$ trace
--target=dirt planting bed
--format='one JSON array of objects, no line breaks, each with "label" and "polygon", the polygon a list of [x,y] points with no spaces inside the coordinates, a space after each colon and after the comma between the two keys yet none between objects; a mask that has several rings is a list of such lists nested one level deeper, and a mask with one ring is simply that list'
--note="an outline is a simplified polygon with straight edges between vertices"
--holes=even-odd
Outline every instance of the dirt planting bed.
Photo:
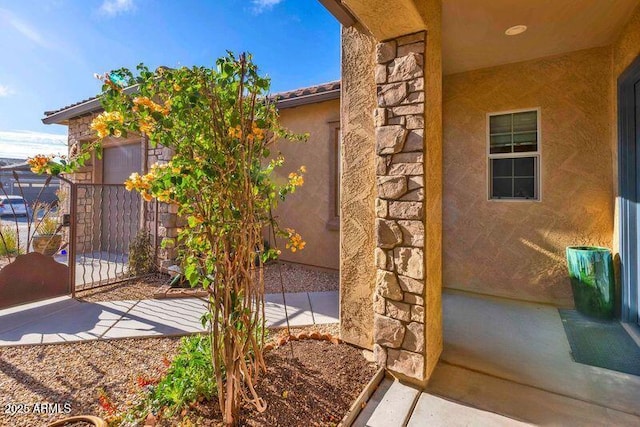
[{"label": "dirt planting bed", "polygon": [[[31,426],[42,425],[66,416],[60,413],[47,414],[21,413],[13,415],[5,413],[6,406],[11,404],[33,409],[36,403],[60,404],[59,410],[64,410],[66,403],[70,409],[69,415],[89,414],[107,417],[107,413],[98,400],[103,391],[120,412],[132,406],[141,393],[139,378],[161,376],[177,348],[180,338],[147,338],[84,342],[67,344],[0,348],[0,389],[3,393],[0,399],[3,411],[0,415],[0,426]],[[268,405],[267,412],[259,413],[252,407],[246,406],[241,410],[242,425],[259,426],[332,426],[338,423],[363,388],[375,373],[375,366],[365,360],[361,350],[343,343],[339,344],[316,340],[301,340],[277,346],[265,354],[268,372],[259,379],[257,389]],[[166,426],[178,425],[217,426],[222,420],[216,402],[202,401],[176,418],[160,420],[157,425]],[[291,329],[292,334],[307,333],[336,334],[336,325],[329,326]],[[285,329],[270,331],[270,342],[276,343],[289,334]]]}]

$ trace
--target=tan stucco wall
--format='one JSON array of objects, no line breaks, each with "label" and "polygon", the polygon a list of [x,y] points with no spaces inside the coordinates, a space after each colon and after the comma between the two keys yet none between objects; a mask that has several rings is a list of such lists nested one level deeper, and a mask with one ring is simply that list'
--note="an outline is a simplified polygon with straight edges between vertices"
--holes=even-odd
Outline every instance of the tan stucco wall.
[{"label": "tan stucco wall", "polygon": [[425,158],[425,273],[425,341],[426,345],[425,378],[429,378],[438,361],[443,348],[442,317],[443,244],[442,240],[443,216],[443,175],[442,75],[442,0],[415,1],[427,28],[425,52],[425,146],[424,150]]},{"label": "tan stucco wall", "polygon": [[357,24],[352,27],[342,29],[342,86],[341,103],[342,151],[341,221],[340,298],[341,335],[344,341],[370,349],[373,343],[373,311],[372,302],[376,273],[373,256],[376,245],[374,237],[375,168],[374,159],[375,140],[372,113],[377,104],[374,74],[374,51],[376,43],[372,37],[366,34],[364,28]]},{"label": "tan stucco wall", "polygon": [[[579,244],[611,246],[613,223],[613,192],[611,148],[611,76],[610,47],[575,52],[564,55],[446,76],[444,82],[444,286],[488,294],[571,306],[571,292],[564,260],[565,246]],[[537,107],[541,108],[541,201],[488,201],[486,121],[486,113]]]},{"label": "tan stucco wall", "polygon": [[631,63],[640,53],[640,5],[635,10],[629,21],[621,32],[613,46],[613,57],[614,77],[617,78]]},{"label": "tan stucco wall", "polygon": [[286,159],[283,168],[278,173],[283,180],[291,172],[296,170],[303,164],[308,171],[304,176],[304,185],[287,198],[286,202],[280,205],[275,213],[281,226],[295,229],[303,238],[306,243],[305,249],[294,253],[282,248],[281,260],[306,264],[326,268],[339,269],[339,227],[331,227],[329,223],[333,219],[333,206],[332,193],[336,179],[333,168],[335,151],[334,130],[339,125],[340,101],[338,99],[280,110],[280,123],[286,128],[295,133],[309,133],[309,141],[302,143],[277,143],[271,154],[282,153]]},{"label": "tan stucco wall", "polygon": [[396,0],[391,2],[387,0],[342,0],[342,4],[353,14],[369,33],[373,35],[378,41],[384,41],[393,38],[417,32],[425,29],[425,22],[423,16],[419,10],[425,2],[424,0]]}]

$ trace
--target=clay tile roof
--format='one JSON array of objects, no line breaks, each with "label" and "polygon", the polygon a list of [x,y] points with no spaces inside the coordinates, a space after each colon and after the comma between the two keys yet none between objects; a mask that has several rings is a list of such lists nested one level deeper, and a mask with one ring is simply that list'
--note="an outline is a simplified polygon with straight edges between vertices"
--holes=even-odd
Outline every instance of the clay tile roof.
[{"label": "clay tile roof", "polygon": [[[300,88],[295,90],[276,93],[270,96],[271,99],[276,100],[280,109],[289,108],[296,106],[319,102],[332,99],[338,99],[340,92],[340,80],[326,83],[304,88]],[[100,111],[102,108],[99,101],[98,95],[66,106],[53,111],[45,111],[43,121],[46,124],[59,123],[64,123],[66,120],[90,113]]]},{"label": "clay tile roof", "polygon": [[54,114],[58,113],[71,108],[91,101],[98,100],[98,96],[93,96],[95,97],[88,98],[60,108],[56,110],[46,111],[44,112],[45,116],[50,116]]},{"label": "clay tile roof", "polygon": [[282,92],[272,95],[272,98],[276,99],[279,101],[283,100],[296,98],[333,91],[339,91],[340,87],[340,81],[335,81],[327,83],[321,84],[310,87],[302,88],[290,91]]}]

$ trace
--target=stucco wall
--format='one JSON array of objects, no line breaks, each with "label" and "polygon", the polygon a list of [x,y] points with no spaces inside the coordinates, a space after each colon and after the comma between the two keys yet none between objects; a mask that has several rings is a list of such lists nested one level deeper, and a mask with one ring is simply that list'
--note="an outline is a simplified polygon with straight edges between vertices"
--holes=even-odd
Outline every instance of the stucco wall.
[{"label": "stucco wall", "polygon": [[616,79],[631,63],[640,53],[640,5],[635,10],[629,21],[623,29],[613,45],[613,60],[614,78]]},{"label": "stucco wall", "polygon": [[[446,76],[444,80],[443,104],[444,120],[444,286],[500,296],[571,306],[571,293],[564,260],[565,246],[579,244],[611,246],[613,225],[612,162],[610,145],[611,131],[611,74],[610,47],[575,52],[564,55]],[[488,201],[486,121],[486,113],[536,107],[541,108],[541,201]]]},{"label": "stucco wall", "polygon": [[334,221],[333,196],[337,175],[333,168],[335,152],[335,130],[339,125],[340,101],[337,99],[318,103],[280,110],[280,122],[286,128],[297,133],[309,133],[309,140],[304,143],[279,142],[271,153],[281,152],[285,158],[285,164],[279,173],[281,179],[285,179],[288,174],[302,165],[306,166],[307,172],[304,176],[304,185],[288,198],[276,211],[281,226],[294,228],[302,236],[306,243],[305,249],[294,253],[283,249],[281,259],[326,268],[339,269],[339,223]]},{"label": "stucco wall", "polygon": [[374,161],[375,140],[372,113],[377,104],[374,74],[374,50],[376,43],[372,37],[366,34],[361,26],[357,24],[352,27],[342,29],[342,71],[341,102],[342,150],[341,225],[340,296],[341,336],[345,341],[366,348],[372,348],[373,318],[372,300],[376,274],[373,256],[376,245],[374,237],[375,166]]},{"label": "stucco wall", "polygon": [[414,1],[427,27],[427,40],[425,54],[425,91],[426,95],[425,112],[425,215],[425,261],[426,275],[425,298],[425,340],[426,344],[425,365],[425,378],[429,378],[436,366],[443,348],[442,312],[443,258],[443,110],[442,101],[443,97],[442,60],[442,1],[438,0]]}]

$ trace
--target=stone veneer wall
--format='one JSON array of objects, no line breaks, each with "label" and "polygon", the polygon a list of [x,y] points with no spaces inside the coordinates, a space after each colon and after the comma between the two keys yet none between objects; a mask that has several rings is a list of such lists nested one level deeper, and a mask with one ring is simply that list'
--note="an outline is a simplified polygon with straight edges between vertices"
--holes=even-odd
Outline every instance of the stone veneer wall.
[{"label": "stone veneer wall", "polygon": [[[76,221],[77,225],[76,233],[79,244],[77,248],[78,253],[94,248],[85,248],[82,243],[85,230],[92,229],[89,225],[91,221],[95,221],[94,208],[96,204],[93,193],[79,187]],[[158,246],[164,238],[173,238],[177,236],[178,228],[182,225],[177,216],[177,207],[162,203],[158,203],[158,240]],[[68,126],[68,144],[70,152],[74,149],[74,145],[92,140],[96,136],[89,126],[97,114],[93,114],[71,119]],[[67,175],[66,178],[76,183],[99,183],[102,179],[100,169],[109,166],[102,164],[100,159],[94,159],[91,163],[76,173]],[[149,166],[157,162],[163,163],[169,161],[173,155],[171,150],[162,146],[154,148],[147,147],[147,165]],[[156,202],[150,202],[143,205],[145,221],[145,226],[151,233],[154,239],[156,231],[155,220],[156,216],[155,212]],[[159,248],[157,263],[162,270],[175,263],[176,248]],[[67,184],[60,185],[67,194],[71,194]],[[64,206],[65,212],[70,212],[69,199]],[[105,146],[117,144],[117,139],[105,143]],[[141,144],[146,143],[141,137]]]},{"label": "stone veneer wall", "polygon": [[375,260],[377,272],[374,300],[374,353],[378,364],[392,371],[420,381],[424,380],[425,362],[425,312],[424,308],[425,276],[424,246],[425,236],[424,187],[424,118],[425,106],[424,71],[425,33],[420,32],[378,44],[376,52],[377,64],[375,74],[378,107],[374,113],[376,132],[376,179],[377,197],[375,202],[376,222],[376,237]]},{"label": "stone veneer wall", "polygon": [[[155,237],[155,210],[157,205],[158,211],[158,226],[157,231],[158,255],[157,259],[158,267],[163,271],[176,262],[177,250],[174,246],[161,247],[162,240],[166,238],[170,239],[174,239],[178,236],[179,227],[184,226],[183,221],[177,216],[177,206],[164,203],[158,203],[152,202],[147,204],[146,221],[153,237]],[[165,163],[171,160],[173,156],[173,151],[168,148],[160,146],[154,148],[149,146],[147,149],[147,164],[150,166],[156,163]]]},{"label": "stone veneer wall", "polygon": [[[92,229],[90,225],[94,218],[94,197],[92,192],[88,192],[85,188],[80,188],[77,195],[76,228],[77,253],[94,250],[92,247],[85,247],[85,239],[82,237]],[[69,154],[71,154],[75,147],[91,138],[94,132],[89,127],[95,115],[89,115],[70,120],[68,128],[68,138]],[[94,180],[94,172],[93,161],[86,166],[74,174],[66,174],[64,177],[75,183],[92,183]],[[61,180],[61,191],[65,192],[66,198],[63,208],[64,213],[70,213],[70,198],[71,194],[69,185]],[[68,232],[68,228],[64,228],[65,232],[64,239],[68,241],[69,237]]]}]

